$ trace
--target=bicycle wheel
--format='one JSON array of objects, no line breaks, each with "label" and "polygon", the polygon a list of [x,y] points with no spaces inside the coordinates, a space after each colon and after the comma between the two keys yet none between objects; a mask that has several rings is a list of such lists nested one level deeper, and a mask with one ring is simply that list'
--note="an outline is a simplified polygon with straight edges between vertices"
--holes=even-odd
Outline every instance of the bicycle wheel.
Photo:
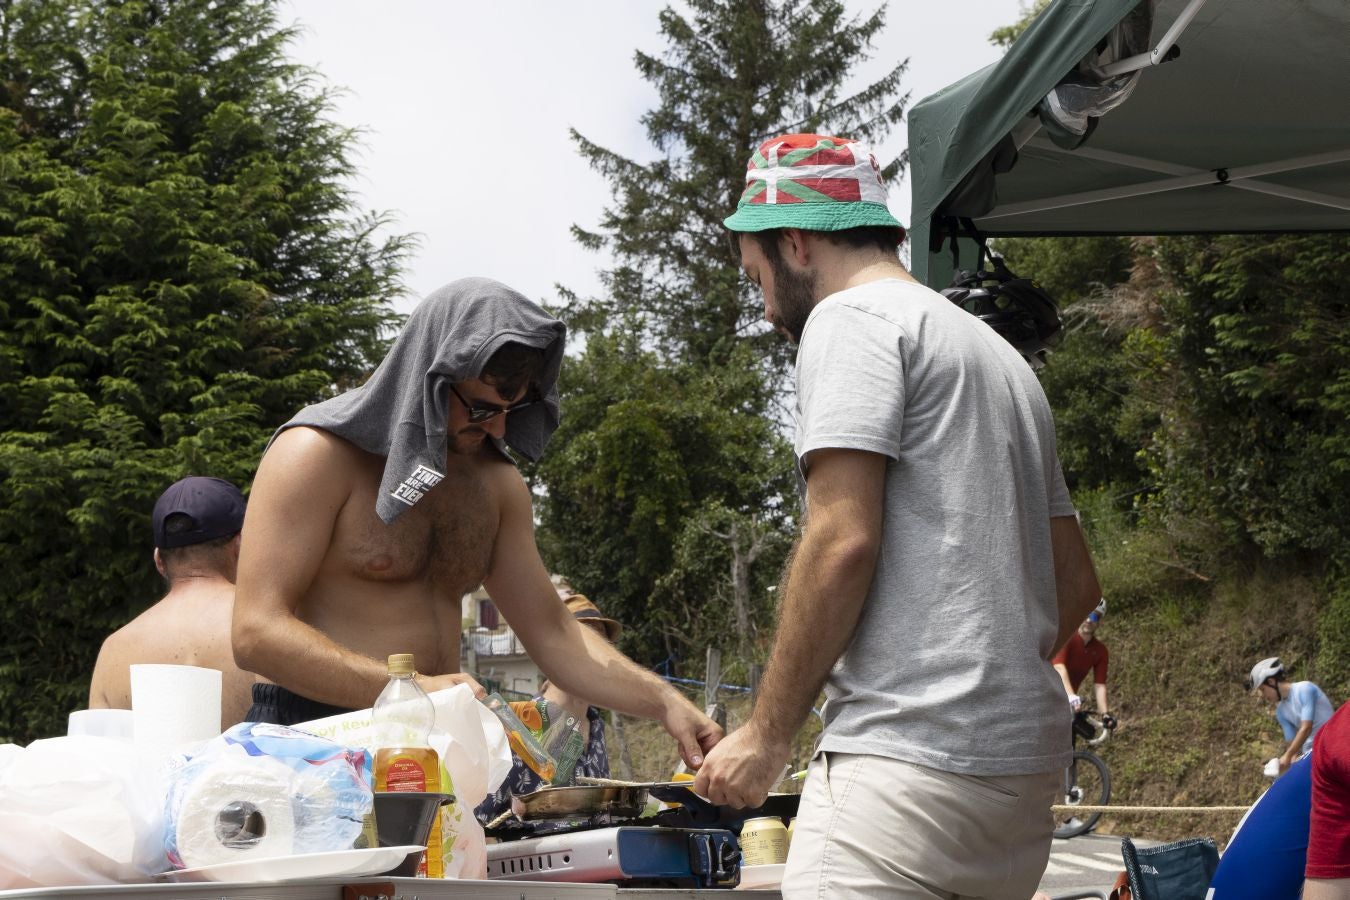
[{"label": "bicycle wheel", "polygon": [[[1072,807],[1079,806],[1099,806],[1108,804],[1110,789],[1110,775],[1106,764],[1098,757],[1088,751],[1074,751],[1072,761],[1065,774],[1062,804]],[[1086,812],[1080,815],[1071,808],[1067,810],[1056,810],[1054,814],[1055,823],[1054,836],[1058,838],[1069,838],[1086,833],[1093,828],[1101,816],[1101,812]]]}]

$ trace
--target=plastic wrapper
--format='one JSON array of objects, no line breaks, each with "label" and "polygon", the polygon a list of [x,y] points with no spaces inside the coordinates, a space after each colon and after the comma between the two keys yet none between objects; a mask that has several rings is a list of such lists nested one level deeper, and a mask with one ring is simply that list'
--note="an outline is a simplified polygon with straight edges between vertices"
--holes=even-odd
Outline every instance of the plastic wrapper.
[{"label": "plastic wrapper", "polygon": [[563,714],[552,723],[542,738],[543,747],[556,761],[555,775],[551,782],[555,786],[567,786],[575,784],[577,764],[585,749],[586,741],[580,729],[580,725],[575,715]]},{"label": "plastic wrapper", "polygon": [[1130,95],[1141,74],[1139,70],[1111,77],[1102,76],[1100,68],[1116,61],[1148,52],[1154,9],[1157,0],[1148,0],[1124,18],[1109,34],[1102,44],[1049,92],[1037,107],[1037,114],[1048,135],[1059,146],[1074,149],[1086,141],[1098,119],[1124,102]]},{"label": "plastic wrapper", "polygon": [[[429,742],[441,760],[441,790],[455,796],[455,801],[442,807],[442,858],[445,878],[487,878],[486,840],[481,825],[473,815],[473,809],[489,793],[496,790],[511,770],[511,755],[504,730],[496,716],[477,700],[469,686],[461,685],[428,694],[437,712]],[[377,745],[371,710],[367,709],[298,724],[296,728],[349,746],[372,747]]]},{"label": "plastic wrapper", "polygon": [[284,726],[242,722],[204,745],[171,774],[165,805],[165,854],[175,868],[189,868],[280,856],[337,851],[352,848],[362,834],[364,823],[373,806],[369,756],[363,749],[355,749]]},{"label": "plastic wrapper", "polygon": [[510,747],[518,758],[544,781],[553,784],[559,773],[558,762],[534,736],[530,730],[519,718],[507,702],[498,693],[491,693],[481,701],[500,721],[505,730]]},{"label": "plastic wrapper", "polygon": [[163,848],[165,796],[170,757],[118,739],[83,735],[35,741],[26,747],[0,744],[0,889],[9,889],[145,882],[168,867]]}]

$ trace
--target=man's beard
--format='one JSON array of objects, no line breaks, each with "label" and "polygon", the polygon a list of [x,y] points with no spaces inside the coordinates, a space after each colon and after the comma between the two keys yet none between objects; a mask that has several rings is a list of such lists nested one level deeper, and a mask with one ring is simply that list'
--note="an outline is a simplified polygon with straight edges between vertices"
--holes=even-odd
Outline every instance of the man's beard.
[{"label": "man's beard", "polygon": [[813,269],[798,275],[781,259],[770,260],[774,278],[774,298],[778,320],[772,323],[780,332],[784,333],[793,344],[799,344],[808,318],[816,302],[817,274]]},{"label": "man's beard", "polygon": [[[472,428],[452,434],[447,434],[447,451],[452,454],[465,455],[476,453],[483,447],[483,443],[489,439],[486,433],[480,429]],[[482,435],[483,439],[479,441],[469,440],[476,435]]]}]

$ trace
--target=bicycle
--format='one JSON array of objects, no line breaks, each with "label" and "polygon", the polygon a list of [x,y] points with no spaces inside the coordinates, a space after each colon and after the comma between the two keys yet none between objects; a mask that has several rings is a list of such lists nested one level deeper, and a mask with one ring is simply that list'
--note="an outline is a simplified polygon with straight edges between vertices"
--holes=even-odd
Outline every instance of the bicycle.
[{"label": "bicycle", "polygon": [[[1091,716],[1087,711],[1075,711],[1072,731],[1074,746],[1072,759],[1065,771],[1062,804],[1071,807],[1080,806],[1103,806],[1108,803],[1111,783],[1109,769],[1102,759],[1090,751],[1076,748],[1080,737],[1090,746],[1097,746],[1106,740],[1115,724],[1114,719],[1108,715],[1099,720]],[[1055,812],[1054,838],[1066,839],[1090,832],[1101,816],[1101,812],[1086,813],[1082,819],[1070,810]]]}]

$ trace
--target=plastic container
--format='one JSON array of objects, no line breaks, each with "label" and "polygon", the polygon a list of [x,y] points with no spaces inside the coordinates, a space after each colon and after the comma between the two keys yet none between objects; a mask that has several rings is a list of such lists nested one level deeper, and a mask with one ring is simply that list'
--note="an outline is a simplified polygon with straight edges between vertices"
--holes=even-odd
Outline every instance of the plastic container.
[{"label": "plastic container", "polygon": [[[379,847],[427,846],[432,828],[438,822],[440,808],[454,799],[452,794],[432,792],[387,791],[374,793],[374,808]],[[421,866],[423,854],[415,854],[409,856],[397,869],[382,874],[406,877],[416,875]]]},{"label": "plastic container", "polygon": [[[413,654],[395,654],[388,657],[389,681],[375,702],[372,713],[379,744],[375,753],[373,770],[375,792],[440,793],[440,760],[428,741],[435,719],[435,707],[415,679]],[[426,842],[427,852],[417,874],[438,879],[443,876],[440,817],[435,814]],[[378,811],[375,824],[380,828]]]}]

